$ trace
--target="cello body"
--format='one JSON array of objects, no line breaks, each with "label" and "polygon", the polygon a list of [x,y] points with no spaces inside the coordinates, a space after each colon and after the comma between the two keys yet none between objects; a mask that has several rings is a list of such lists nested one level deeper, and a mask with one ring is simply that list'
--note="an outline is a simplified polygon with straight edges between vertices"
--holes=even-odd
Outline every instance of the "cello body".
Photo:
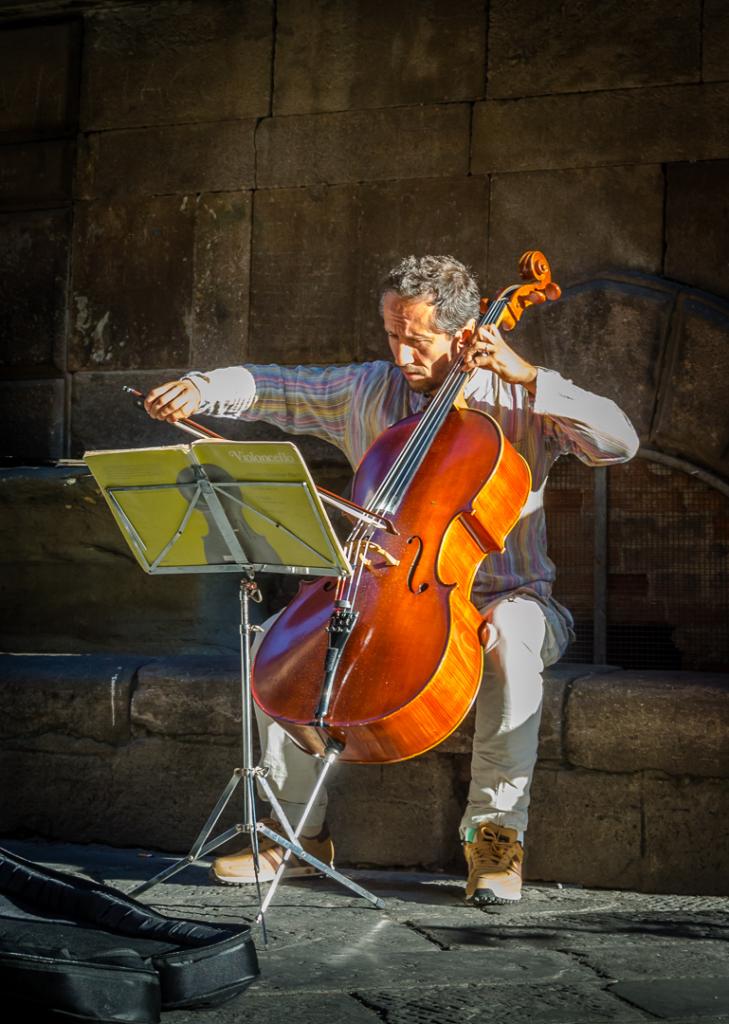
[{"label": "cello body", "polygon": [[[516,522],[531,487],[530,470],[491,417],[474,410],[452,408],[391,519],[395,532],[379,529],[365,546],[356,601],[357,619],[341,655],[326,716],[317,719],[328,640],[327,628],[335,607],[336,584],[330,580],[305,583],[265,637],[256,656],[253,671],[253,697],[264,712],[278,720],[298,745],[311,754],[323,756],[332,739],[342,747],[338,760],[359,763],[387,763],[408,759],[435,747],[461,723],[476,697],[483,672],[483,652],[478,635],[481,616],[468,597],[478,566],[487,553],[503,549],[506,536]],[[372,444],[355,474],[353,500],[365,507],[418,425],[421,413],[391,426]]]}]

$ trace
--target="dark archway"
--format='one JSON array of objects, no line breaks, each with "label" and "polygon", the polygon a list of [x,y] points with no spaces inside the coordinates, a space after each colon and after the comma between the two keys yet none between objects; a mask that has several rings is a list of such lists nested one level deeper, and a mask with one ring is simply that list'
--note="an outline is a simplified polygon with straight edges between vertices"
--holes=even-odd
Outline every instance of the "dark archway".
[{"label": "dark archway", "polygon": [[607,273],[567,288],[563,302],[548,308],[526,326],[525,334],[530,356],[595,392],[612,396],[631,417],[642,438],[640,456],[630,464],[592,472],[572,458],[556,464],[546,499],[551,551],[559,570],[555,595],[575,612],[579,638],[566,657],[574,661],[607,662],[629,668],[725,670],[729,667],[729,437],[724,378],[729,364],[729,303],[717,297],[656,277],[631,273]]}]

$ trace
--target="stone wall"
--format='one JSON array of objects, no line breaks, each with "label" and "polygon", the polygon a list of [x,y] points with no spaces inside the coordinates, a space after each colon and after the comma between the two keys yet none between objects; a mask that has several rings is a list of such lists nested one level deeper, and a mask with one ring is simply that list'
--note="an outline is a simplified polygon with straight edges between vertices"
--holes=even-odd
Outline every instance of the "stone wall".
[{"label": "stone wall", "polygon": [[[526,315],[514,343],[529,357],[621,402],[649,447],[680,455],[725,479],[729,476],[729,428],[724,412],[724,375],[729,335],[729,129],[728,19],[718,1],[632,4],[615,0],[600,5],[600,32],[595,32],[589,5],[573,0],[548,11],[531,0],[519,6],[518,25],[508,0],[396,0],[388,5],[354,0],[195,0],[30,0],[0,4],[0,60],[4,90],[0,113],[0,454],[26,465],[82,454],[85,449],[179,443],[183,436],[142,416],[119,390],[123,382],[146,389],[193,366],[207,368],[245,360],[331,362],[381,357],[384,347],[377,309],[378,280],[390,264],[406,251],[451,251],[474,266],[487,293],[514,279],[519,252],[536,244],[549,254],[564,300]],[[144,651],[168,630],[171,650],[219,649],[221,608],[230,608],[231,581],[191,582],[192,606],[184,613],[170,581],[132,581],[98,507],[91,539],[78,529],[96,494],[72,502],[63,475],[44,480],[34,498],[17,477],[3,478],[0,498],[3,646],[12,650],[96,650],[102,635]],[[341,488],[349,475],[341,456],[323,442],[301,442],[319,482]],[[588,561],[582,568],[565,565],[561,597],[576,607],[591,596]],[[224,423],[230,437],[271,437],[267,427]],[[112,591],[103,581],[113,565],[121,569]],[[714,555],[726,561],[729,549],[720,535]],[[643,544],[634,520],[633,547]]]},{"label": "stone wall", "polygon": [[[187,851],[240,760],[239,675],[236,659],[215,657],[157,659],[128,656],[0,656],[0,770],[6,783],[0,792],[0,829],[8,834]],[[728,798],[729,758],[725,725],[729,711],[729,678],[712,673],[611,671],[582,664],[547,670],[537,773],[533,784],[526,872],[529,878],[591,886],[691,893],[726,893],[729,864]],[[336,765],[330,784],[329,820],[335,837],[338,864],[463,869],[457,831],[470,777],[471,717],[435,751],[398,765]],[[241,819],[241,806],[237,800],[229,808],[217,834]]]},{"label": "stone wall", "polygon": [[[729,146],[729,19],[720,0],[633,3],[613,0],[600,5],[598,30],[592,5],[573,0],[550,9],[530,0],[516,7],[508,0],[395,0],[387,4],[352,0],[198,1],[30,0],[0,6],[0,63],[4,85],[0,116],[0,311],[4,452],[32,462],[124,443],[168,443],[180,436],[136,418],[118,389],[123,381],[146,388],[190,366],[212,367],[242,360],[333,361],[377,357],[383,349],[376,302],[378,280],[391,262],[407,251],[451,251],[474,266],[487,293],[513,280],[520,251],[536,246],[546,251],[564,287],[617,268],[670,278],[726,297],[729,293],[727,234]],[[653,323],[636,324],[608,294],[604,316],[584,316],[577,295],[550,311],[549,330],[583,329],[569,360],[577,378],[594,370],[596,324],[610,328],[613,391],[654,386]],[[707,378],[720,355],[704,333],[698,375]],[[692,431],[680,422],[679,447]]]}]

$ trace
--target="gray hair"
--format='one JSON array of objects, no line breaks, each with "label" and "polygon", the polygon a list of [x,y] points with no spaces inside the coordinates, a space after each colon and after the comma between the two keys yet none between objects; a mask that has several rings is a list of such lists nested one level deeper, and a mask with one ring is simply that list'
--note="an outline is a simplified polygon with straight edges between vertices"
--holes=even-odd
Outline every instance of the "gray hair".
[{"label": "gray hair", "polygon": [[380,303],[381,313],[385,294],[391,291],[405,299],[424,299],[434,306],[433,324],[438,330],[453,335],[465,326],[468,321],[479,316],[480,293],[477,283],[470,269],[450,255],[416,257],[412,255],[404,258],[390,270],[383,282]]}]

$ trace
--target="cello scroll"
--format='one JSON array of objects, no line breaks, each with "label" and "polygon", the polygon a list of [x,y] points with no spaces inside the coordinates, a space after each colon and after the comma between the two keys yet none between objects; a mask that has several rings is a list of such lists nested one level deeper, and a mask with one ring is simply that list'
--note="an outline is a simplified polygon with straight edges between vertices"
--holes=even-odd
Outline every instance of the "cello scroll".
[{"label": "cello scroll", "polygon": [[[530,250],[523,253],[519,260],[519,273],[525,284],[504,289],[498,297],[506,303],[496,325],[507,332],[514,328],[527,308],[533,305],[540,305],[547,301],[553,301],[561,297],[561,288],[553,281],[549,262],[542,252],[537,250]],[[488,299],[482,299],[481,313],[484,313],[489,304]]]}]

